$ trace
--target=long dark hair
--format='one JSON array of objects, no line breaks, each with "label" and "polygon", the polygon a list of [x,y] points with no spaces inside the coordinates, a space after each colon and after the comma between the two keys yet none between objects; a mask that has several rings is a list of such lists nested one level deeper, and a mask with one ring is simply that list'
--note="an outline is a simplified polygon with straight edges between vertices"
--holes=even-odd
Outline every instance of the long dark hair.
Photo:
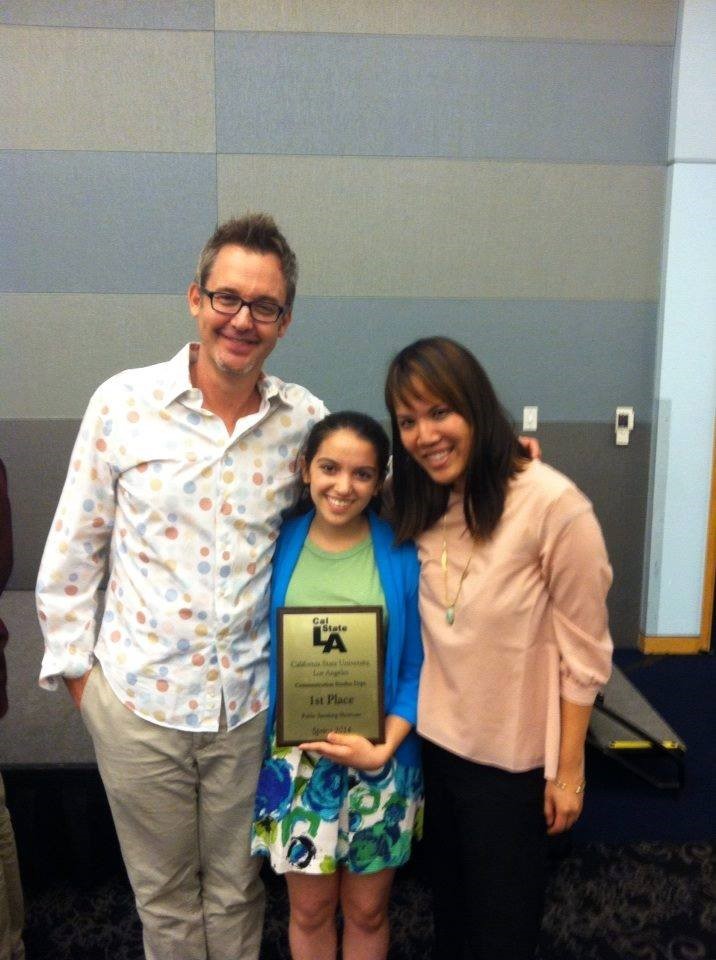
[{"label": "long dark hair", "polygon": [[442,337],[420,339],[400,351],[390,364],[385,385],[385,399],[391,418],[393,438],[393,516],[398,541],[414,538],[435,523],[446,510],[451,488],[434,482],[406,451],[402,443],[396,416],[396,405],[401,402],[409,403],[412,398],[425,399],[427,395],[436,397],[462,416],[472,428],[472,446],[466,470],[464,489],[464,512],[466,524],[473,537],[489,538],[499,522],[504,508],[508,482],[521,467],[525,454],[514,433],[510,420],[501,405],[485,371],[470,351],[455,341]]},{"label": "long dark hair", "polygon": [[[299,457],[309,466],[326,438],[337,430],[348,429],[372,445],[375,451],[380,482],[384,480],[387,472],[390,453],[390,441],[386,432],[378,421],[366,414],[349,410],[332,413],[314,425],[303,444]],[[295,507],[290,511],[289,516],[295,516],[305,513],[313,507],[308,486],[304,484]],[[380,497],[378,493],[372,500],[369,507],[379,513]]]}]

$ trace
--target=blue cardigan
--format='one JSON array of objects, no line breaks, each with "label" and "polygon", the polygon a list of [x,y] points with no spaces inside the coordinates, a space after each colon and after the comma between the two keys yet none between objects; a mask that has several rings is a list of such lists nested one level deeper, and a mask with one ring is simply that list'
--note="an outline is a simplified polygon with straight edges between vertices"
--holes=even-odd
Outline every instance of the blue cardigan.
[{"label": "blue cardigan", "polygon": [[[395,545],[392,528],[371,511],[368,515],[375,559],[388,611],[388,626],[384,670],[384,701],[386,714],[399,715],[414,726],[416,722],[419,677],[423,656],[418,609],[418,591],[419,569],[416,550],[413,544]],[[268,722],[269,736],[273,730],[277,691],[277,643],[276,610],[284,605],[288,587],[315,513],[311,512],[284,522],[274,551],[270,606],[270,630],[271,636]],[[419,741],[413,729],[398,749],[395,756],[404,764],[416,765],[420,762]]]}]

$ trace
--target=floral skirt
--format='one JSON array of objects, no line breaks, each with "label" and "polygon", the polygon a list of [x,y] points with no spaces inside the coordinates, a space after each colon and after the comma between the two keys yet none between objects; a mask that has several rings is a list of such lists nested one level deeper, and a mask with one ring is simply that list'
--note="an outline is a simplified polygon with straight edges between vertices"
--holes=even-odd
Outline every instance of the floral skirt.
[{"label": "floral skirt", "polygon": [[272,735],[270,751],[263,763],[258,783],[252,837],[252,853],[269,857],[275,872],[333,873],[342,866],[354,873],[372,873],[399,866],[408,860],[413,836],[419,837],[422,833],[423,783],[420,767],[404,765],[394,757],[381,769],[369,772],[347,767],[296,747],[277,747]]}]

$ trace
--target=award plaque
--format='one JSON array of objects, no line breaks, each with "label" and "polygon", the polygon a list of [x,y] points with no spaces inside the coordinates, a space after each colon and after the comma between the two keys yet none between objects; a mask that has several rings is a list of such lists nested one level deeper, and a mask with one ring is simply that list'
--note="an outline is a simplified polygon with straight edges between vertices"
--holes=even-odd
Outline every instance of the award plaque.
[{"label": "award plaque", "polygon": [[348,606],[344,607],[284,607],[277,610],[278,641],[277,744],[283,746],[324,739],[329,732],[358,733],[375,743],[384,740],[382,607],[376,606]]}]

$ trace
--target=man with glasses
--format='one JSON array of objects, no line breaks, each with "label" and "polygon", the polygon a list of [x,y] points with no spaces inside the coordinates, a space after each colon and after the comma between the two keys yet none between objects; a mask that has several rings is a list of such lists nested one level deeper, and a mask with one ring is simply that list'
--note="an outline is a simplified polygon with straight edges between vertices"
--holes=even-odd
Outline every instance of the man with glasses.
[{"label": "man with glasses", "polygon": [[[297,454],[306,431],[327,412],[321,401],[301,387],[262,373],[264,362],[289,327],[297,277],[296,258],[270,216],[256,214],[222,224],[206,244],[188,294],[189,309],[197,322],[200,343],[187,345],[171,361],[115,375],[96,391],[85,414],[38,576],[38,610],[47,645],[39,682],[51,689],[63,678],[90,731],[142,922],[146,960],[233,960],[258,957],[263,914],[259,861],[250,857],[250,833],[255,787],[264,744],[268,648],[267,606],[272,552],[284,509],[294,501]],[[108,564],[108,579],[103,612],[99,592]]]}]

